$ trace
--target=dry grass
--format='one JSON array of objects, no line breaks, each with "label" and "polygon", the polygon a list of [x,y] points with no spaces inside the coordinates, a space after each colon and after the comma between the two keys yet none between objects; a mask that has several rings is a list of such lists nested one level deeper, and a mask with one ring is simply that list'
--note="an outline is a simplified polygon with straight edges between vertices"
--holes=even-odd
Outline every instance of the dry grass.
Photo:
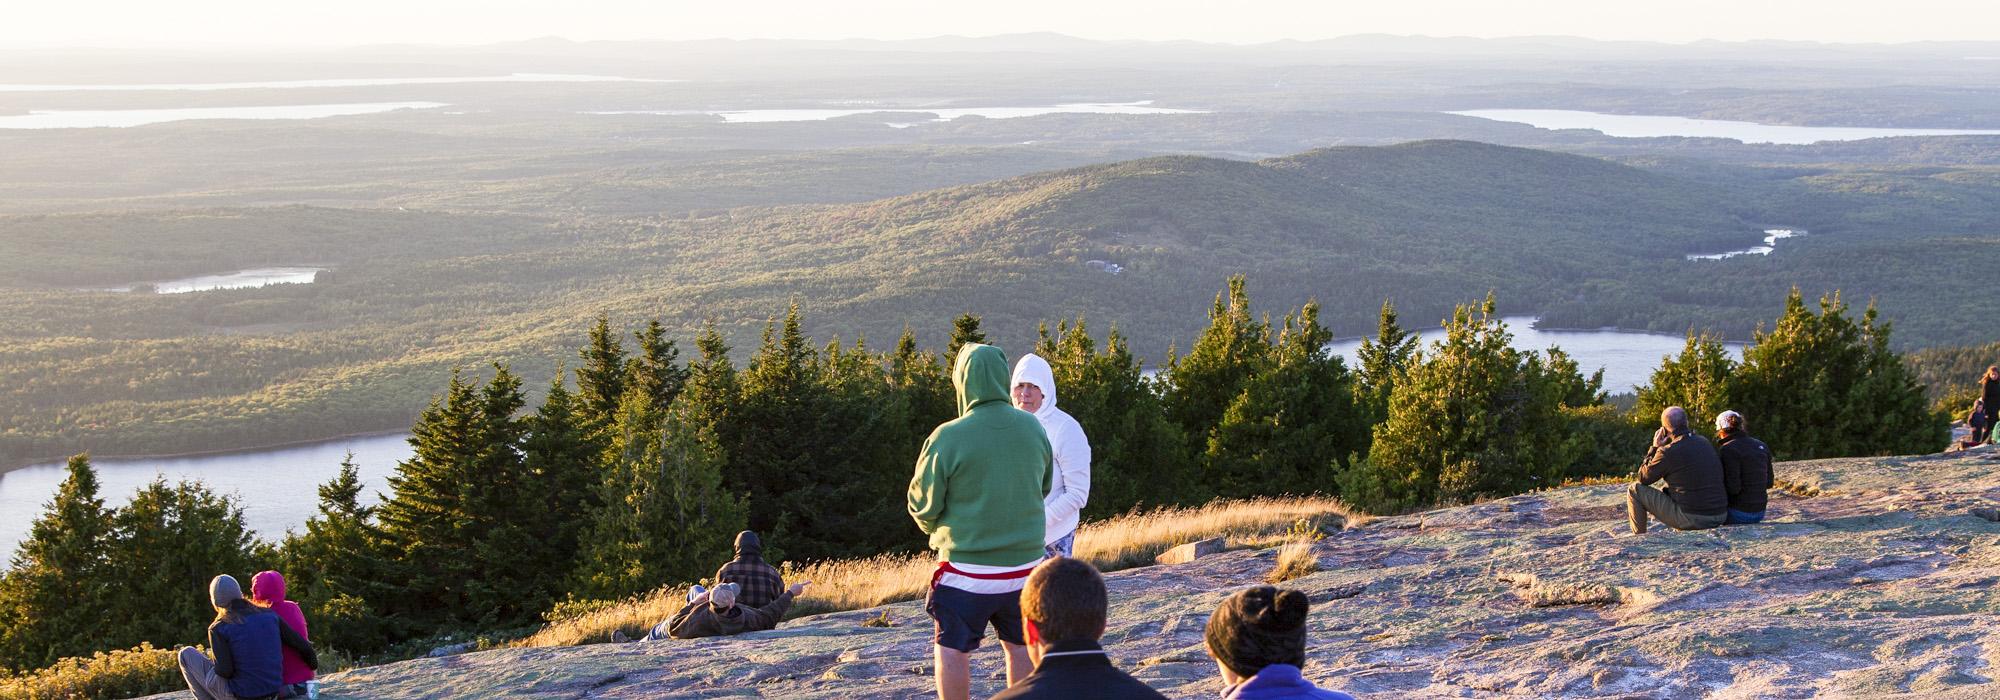
[{"label": "dry grass", "polygon": [[1620,592],[1610,587],[1603,585],[1543,581],[1533,574],[1518,573],[1504,574],[1497,576],[1502,580],[1515,584],[1515,595],[1532,607],[1547,607],[1617,603],[1621,600]]},{"label": "dry grass", "polygon": [[[1175,545],[1212,537],[1226,537],[1232,548],[1276,546],[1300,538],[1299,531],[1358,526],[1366,518],[1335,499],[1319,497],[1295,497],[1213,502],[1202,507],[1165,509],[1125,515],[1083,525],[1076,538],[1076,555],[1107,572],[1151,564],[1154,557]],[[790,611],[789,617],[862,609],[922,598],[936,563],[927,555],[885,555],[864,559],[826,561],[784,570],[787,582],[813,581],[807,592]],[[637,639],[651,626],[668,618],[684,604],[686,587],[671,587],[609,605],[577,606],[574,613],[560,616],[535,634],[516,643],[520,646],[572,645],[605,642],[615,630]]]},{"label": "dry grass", "polygon": [[1288,541],[1279,547],[1274,568],[1265,580],[1269,583],[1278,584],[1309,575],[1320,570],[1314,547],[1324,536],[1320,529],[1308,521],[1300,520],[1288,532]]}]

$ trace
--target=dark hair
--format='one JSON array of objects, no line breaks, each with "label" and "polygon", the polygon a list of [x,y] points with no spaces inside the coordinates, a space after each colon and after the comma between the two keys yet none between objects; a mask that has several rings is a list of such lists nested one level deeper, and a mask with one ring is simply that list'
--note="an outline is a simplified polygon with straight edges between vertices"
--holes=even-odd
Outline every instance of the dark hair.
[{"label": "dark hair", "polygon": [[1101,576],[1090,564],[1070,557],[1055,557],[1036,567],[1027,580],[1021,595],[1022,615],[1036,625],[1043,643],[1076,642],[1094,642],[1101,637],[1105,629],[1108,603],[1106,588]]},{"label": "dark hair", "polygon": [[1207,625],[1205,637],[1209,651],[1217,660],[1239,676],[1251,677],[1272,664],[1287,664],[1297,667],[1304,667],[1306,638],[1305,624],[1309,609],[1308,597],[1298,591],[1265,586],[1258,586],[1241,591],[1225,600],[1212,615]]}]

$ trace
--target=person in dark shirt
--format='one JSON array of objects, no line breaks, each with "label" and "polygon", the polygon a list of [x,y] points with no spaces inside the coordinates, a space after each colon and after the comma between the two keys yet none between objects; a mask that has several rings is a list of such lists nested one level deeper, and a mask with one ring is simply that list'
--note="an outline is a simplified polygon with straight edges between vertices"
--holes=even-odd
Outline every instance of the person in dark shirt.
[{"label": "person in dark shirt", "polygon": [[762,551],[761,540],[755,531],[746,530],[739,533],[735,540],[735,558],[718,569],[713,580],[715,584],[734,583],[739,587],[738,604],[754,608],[761,608],[775,601],[786,589],[782,576],[777,569],[764,561],[761,556]]},{"label": "person in dark shirt", "polygon": [[[1712,529],[1726,523],[1728,500],[1724,487],[1723,469],[1715,448],[1704,438],[1690,430],[1685,410],[1675,405],[1664,410],[1661,417],[1662,426],[1655,434],[1653,442],[1633,484],[1627,490],[1628,517],[1634,534],[1648,532],[1648,515],[1671,527],[1681,530]],[[1667,483],[1664,491],[1649,485],[1663,480]]]},{"label": "person in dark shirt", "polygon": [[282,648],[294,649],[309,668],[318,670],[318,661],[311,644],[280,621],[277,615],[244,599],[240,585],[232,576],[219,575],[210,584],[210,601],[219,614],[208,630],[209,647],[214,655],[213,660],[194,647],[181,648],[177,656],[183,676],[197,700],[264,700],[278,698],[285,687],[282,683]]},{"label": "person in dark shirt", "polygon": [[1771,454],[1768,446],[1746,433],[1744,416],[1732,410],[1723,412],[1716,418],[1718,455],[1722,464],[1725,491],[1728,499],[1726,524],[1754,524],[1763,520],[1767,504],[1767,491],[1774,483]]},{"label": "person in dark shirt", "polygon": [[1043,562],[1030,573],[1021,595],[1023,625],[1035,671],[996,696],[992,700],[1062,700],[1074,698],[1091,698],[1101,700],[1164,700],[1164,696],[1114,666],[1099,641],[1106,627],[1108,596],[1102,577],[1090,564],[1073,558],[1059,556]]}]

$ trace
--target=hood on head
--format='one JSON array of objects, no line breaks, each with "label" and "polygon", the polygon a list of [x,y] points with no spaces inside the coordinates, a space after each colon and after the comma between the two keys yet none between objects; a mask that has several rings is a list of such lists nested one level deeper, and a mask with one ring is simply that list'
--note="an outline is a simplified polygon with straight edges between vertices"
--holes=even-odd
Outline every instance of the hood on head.
[{"label": "hood on head", "polygon": [[216,576],[211,582],[209,589],[211,602],[215,608],[226,608],[233,602],[243,598],[240,585],[232,576],[225,574]]},{"label": "hood on head", "polygon": [[268,570],[256,574],[253,578],[250,597],[253,601],[268,604],[286,600],[286,582],[283,576],[277,571]]},{"label": "hood on head", "polygon": [[1055,410],[1057,402],[1057,393],[1051,366],[1044,359],[1032,353],[1023,356],[1016,364],[1009,385],[1009,390],[1023,383],[1034,384],[1043,394],[1042,404],[1034,413],[1038,416],[1044,416]]},{"label": "hood on head", "polygon": [[738,557],[751,556],[760,556],[762,547],[760,539],[756,532],[749,530],[743,530],[736,536],[734,546],[735,553]]},{"label": "hood on head", "polygon": [[1004,352],[996,346],[974,343],[969,343],[961,347],[953,365],[952,379],[960,415],[966,414],[976,405],[992,401],[1009,401],[1009,395],[1007,382],[1008,370]]}]

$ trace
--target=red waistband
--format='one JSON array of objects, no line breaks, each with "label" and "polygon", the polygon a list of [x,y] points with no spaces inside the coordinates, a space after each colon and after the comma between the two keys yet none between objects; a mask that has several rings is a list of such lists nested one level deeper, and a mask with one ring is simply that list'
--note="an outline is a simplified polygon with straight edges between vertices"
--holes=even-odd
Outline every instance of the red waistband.
[{"label": "red waistband", "polygon": [[1035,567],[1031,566],[1008,572],[987,574],[972,573],[966,572],[955,567],[948,561],[939,561],[930,583],[934,589],[946,573],[978,580],[1009,580],[1025,578],[1030,575]]}]

